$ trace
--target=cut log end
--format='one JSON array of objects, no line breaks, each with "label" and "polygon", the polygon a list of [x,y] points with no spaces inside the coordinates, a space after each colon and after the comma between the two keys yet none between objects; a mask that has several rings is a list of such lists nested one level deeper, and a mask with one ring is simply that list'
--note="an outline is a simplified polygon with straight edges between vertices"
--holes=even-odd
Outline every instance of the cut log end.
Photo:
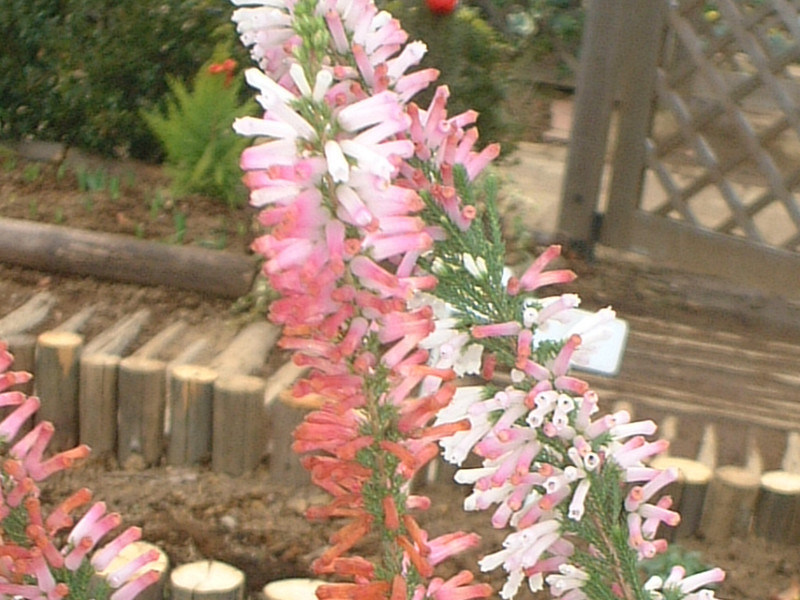
[{"label": "cut log end", "polygon": [[793,473],[782,471],[773,471],[765,472],[761,477],[761,485],[764,490],[773,493],[785,495],[800,495],[800,474]]},{"label": "cut log end", "polygon": [[83,341],[83,337],[76,333],[68,331],[52,330],[41,333],[38,337],[38,344],[45,347],[57,349],[69,349],[76,348],[81,345]]},{"label": "cut log end", "polygon": [[209,384],[214,382],[218,375],[216,371],[210,368],[199,365],[188,364],[176,365],[170,369],[170,377],[181,382],[195,382],[199,384]]},{"label": "cut log end", "polygon": [[245,587],[245,577],[243,572],[227,564],[217,561],[199,561],[183,565],[173,570],[170,579],[170,586],[173,600],[243,600]]},{"label": "cut log end", "polygon": [[316,589],[325,582],[319,580],[299,578],[274,581],[268,584],[262,589],[263,600],[316,600]]}]

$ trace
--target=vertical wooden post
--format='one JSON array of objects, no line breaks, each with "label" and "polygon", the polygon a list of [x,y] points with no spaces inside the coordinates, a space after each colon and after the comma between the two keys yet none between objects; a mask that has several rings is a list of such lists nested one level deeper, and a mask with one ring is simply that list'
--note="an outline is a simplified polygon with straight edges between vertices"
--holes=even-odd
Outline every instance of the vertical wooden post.
[{"label": "vertical wooden post", "polygon": [[168,464],[178,466],[197,464],[210,456],[212,445],[212,415],[214,382],[217,377],[216,371],[205,367],[187,364],[175,366],[169,370],[168,377],[169,419],[169,442],[167,454]]},{"label": "vertical wooden post", "polygon": [[[576,78],[576,96],[568,159],[562,195],[558,226],[559,232],[566,235],[578,251],[590,252],[595,240],[594,226],[598,199],[605,161],[608,133],[617,80],[617,60],[619,43],[627,16],[623,10],[631,0],[593,0],[589,8],[583,31],[580,66]],[[633,0],[638,3],[643,0]]]},{"label": "vertical wooden post", "polygon": [[212,460],[212,469],[217,472],[223,472],[236,477],[254,469],[266,452],[266,422],[264,406],[264,381],[259,378],[245,375],[221,376],[214,384]]},{"label": "vertical wooden post", "polygon": [[635,212],[640,202],[646,167],[646,141],[650,132],[656,104],[657,65],[662,51],[667,3],[663,0],[635,0],[640,6],[630,11],[628,26],[625,32],[623,58],[620,74],[619,125],[616,147],[612,160],[613,172],[608,195],[608,204],[603,223],[602,242],[608,245],[626,249],[630,244]]},{"label": "vertical wooden post", "polygon": [[159,357],[172,344],[181,337],[187,327],[185,323],[179,321],[170,325],[143,345],[133,354],[120,362],[119,369],[118,402],[119,426],[118,431],[118,458],[121,465],[134,466],[129,461],[136,461],[136,455],[140,456],[146,466],[159,463],[164,446],[164,427],[166,400],[166,373],[167,363]]},{"label": "vertical wooden post", "polygon": [[84,338],[76,333],[65,331],[51,331],[40,334],[37,341],[35,390],[42,402],[36,418],[37,422],[50,421],[55,427],[55,433],[49,447],[54,451],[66,450],[77,445],[79,432],[78,417],[78,385],[79,359]]},{"label": "vertical wooden post", "polygon": [[294,485],[306,484],[310,481],[308,474],[303,468],[297,455],[291,449],[293,431],[298,426],[309,411],[319,407],[319,403],[312,400],[311,404],[295,398],[288,392],[296,379],[306,372],[306,368],[299,367],[289,360],[266,381],[264,397],[264,405],[267,412],[269,423],[269,475],[277,481]]},{"label": "vertical wooden post", "polygon": [[767,471],[761,477],[761,488],[754,516],[753,529],[756,535],[771,542],[790,544],[797,543],[800,532],[800,474],[791,473],[784,471]]},{"label": "vertical wooden post", "polygon": [[160,458],[163,442],[166,366],[163,361],[133,356],[122,360],[119,366],[118,396],[119,406],[118,448],[117,453],[120,465],[133,467],[137,458],[143,462],[143,466],[156,464]]},{"label": "vertical wooden post", "polygon": [[113,453],[116,449],[117,429],[117,405],[119,356],[101,353],[83,356],[80,362],[79,419],[80,440],[91,447],[95,458]]},{"label": "vertical wooden post", "polygon": [[758,495],[760,479],[759,474],[742,467],[730,465],[717,468],[710,484],[700,529],[706,539],[715,542],[724,542],[733,537],[745,538],[749,531]]},{"label": "vertical wooden post", "polygon": [[149,317],[149,311],[141,310],[115,323],[86,344],[80,361],[79,408],[80,441],[90,446],[95,457],[114,454],[117,446],[118,372],[121,356],[138,336],[142,326]]}]

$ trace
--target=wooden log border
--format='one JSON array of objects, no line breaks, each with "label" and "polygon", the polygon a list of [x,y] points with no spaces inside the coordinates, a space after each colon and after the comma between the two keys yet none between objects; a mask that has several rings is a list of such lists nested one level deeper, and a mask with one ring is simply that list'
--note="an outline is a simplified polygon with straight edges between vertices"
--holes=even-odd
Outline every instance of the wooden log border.
[{"label": "wooden log border", "polygon": [[[62,325],[38,335],[19,333],[9,337],[10,347],[20,353],[18,366],[35,371],[36,393],[56,400],[57,411],[43,417],[53,421],[71,439],[62,440],[58,449],[65,449],[81,442],[97,448],[100,455],[116,453],[122,464],[138,453],[144,466],[168,464],[191,466],[210,462],[213,470],[231,475],[242,475],[258,466],[263,455],[268,455],[271,474],[299,485],[307,484],[308,474],[301,470],[296,457],[287,455],[291,429],[316,403],[314,398],[294,399],[287,391],[304,370],[288,362],[266,379],[246,374],[264,363],[278,332],[262,322],[245,328],[228,344],[237,350],[221,352],[205,366],[191,363],[202,353],[193,343],[171,362],[157,354],[171,344],[176,345],[185,325],[178,322],[139,347],[132,355],[122,357],[148,316],[146,310],[123,320],[85,344],[82,336],[70,329],[80,329],[91,314],[87,309]],[[714,469],[716,431],[706,436],[697,460],[668,456],[654,460],[654,466],[679,468],[683,476],[669,490],[684,520],[677,529],[663,533],[677,537],[691,536],[698,532],[721,542],[731,537],[757,536],[779,543],[800,545],[800,432],[789,432],[781,471],[764,473],[761,460],[748,460],[746,465],[726,465]],[[81,395],[86,385],[98,391],[105,408],[93,407],[91,419],[84,423]],[[177,447],[170,448],[170,437],[162,438],[164,421],[171,413],[183,429],[171,426]],[[662,434],[668,438],[674,435],[679,417],[673,415],[663,423]],[[111,428],[116,421],[109,439],[96,438],[96,430]],[[135,402],[120,402],[122,387]],[[235,357],[240,351],[247,356],[237,364]],[[85,431],[94,432],[95,439],[86,439]],[[77,414],[80,428],[71,427]],[[750,454],[760,456],[756,446]],[[438,482],[451,477],[434,477]]]},{"label": "wooden log border", "polygon": [[86,275],[109,280],[148,285],[161,285],[237,299],[249,292],[257,272],[256,261],[247,257],[198,247],[176,246],[140,240],[128,236],[88,231],[79,229],[15,219],[0,218],[0,261],[45,271],[77,275]]}]

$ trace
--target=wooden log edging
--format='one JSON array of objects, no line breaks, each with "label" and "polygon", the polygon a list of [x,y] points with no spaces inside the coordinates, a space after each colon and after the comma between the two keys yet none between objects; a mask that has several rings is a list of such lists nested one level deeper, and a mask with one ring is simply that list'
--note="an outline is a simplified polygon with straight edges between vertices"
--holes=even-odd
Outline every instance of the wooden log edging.
[{"label": "wooden log edging", "polygon": [[78,412],[79,361],[84,338],[75,332],[51,330],[39,335],[35,355],[35,370],[38,375],[34,380],[34,391],[41,401],[41,406],[35,418],[36,422],[49,421],[56,427],[50,446],[52,450],[61,451],[77,446],[79,435]]},{"label": "wooden log edging", "polygon": [[95,232],[16,219],[0,218],[0,262],[8,263],[46,271],[77,275],[85,275],[115,281],[148,285],[162,285],[229,298],[238,298],[249,292],[257,271],[256,262],[248,257],[197,247],[177,246],[145,241],[122,235]]},{"label": "wooden log edging", "polygon": [[[163,464],[194,465],[210,459],[212,470],[236,476],[255,468],[266,452],[271,476],[301,485],[308,483],[308,475],[300,466],[296,456],[289,453],[291,431],[310,407],[286,393],[303,369],[289,362],[263,378],[251,375],[263,367],[278,334],[276,328],[261,322],[242,327],[213,358],[204,338],[187,345],[186,325],[177,321],[124,358],[120,356],[136,338],[149,312],[143,311],[127,317],[84,344],[83,337],[72,330],[81,329],[92,313],[90,308],[67,319],[63,324],[38,335],[35,379],[46,384],[36,391],[43,396],[74,398],[76,360],[80,363],[79,396],[84,396],[84,387],[91,387],[115,409],[90,411],[105,416],[84,425],[81,415],[79,442],[88,443],[83,431],[99,429],[119,417],[120,428],[112,428],[124,441],[119,459],[123,464],[137,454],[142,466]],[[715,467],[718,452],[716,427],[708,424],[695,459],[664,456],[652,461],[653,466],[678,468],[682,476],[669,490],[684,520],[678,529],[665,532],[674,537],[692,536],[698,531],[708,538],[721,541],[734,537],[755,536],[779,543],[800,545],[800,431],[787,432],[784,458],[779,469],[765,473],[755,437],[749,435],[747,465]],[[667,440],[677,436],[678,416],[669,416],[661,425],[662,433]],[[171,400],[172,418],[169,437],[163,439],[166,405],[164,393]],[[47,419],[66,424],[73,423],[72,411],[49,415]],[[63,380],[66,391],[47,392],[48,381]],[[26,348],[32,349],[33,335],[21,334]],[[92,447],[110,448],[92,440]],[[56,401],[55,405],[63,409],[68,402]],[[59,444],[67,448],[75,445],[72,441]],[[118,404],[120,394],[130,400]],[[178,347],[183,351],[172,359]]]}]

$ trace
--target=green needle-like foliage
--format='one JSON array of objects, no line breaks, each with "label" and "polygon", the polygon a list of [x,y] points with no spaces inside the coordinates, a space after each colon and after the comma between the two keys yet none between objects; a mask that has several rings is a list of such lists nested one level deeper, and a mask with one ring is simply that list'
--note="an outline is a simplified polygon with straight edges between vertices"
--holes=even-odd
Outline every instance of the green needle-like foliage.
[{"label": "green needle-like foliage", "polygon": [[[196,76],[191,89],[177,79],[169,79],[170,94],[165,115],[159,111],[143,111],[142,115],[147,124],[162,144],[166,153],[166,161],[172,180],[173,193],[179,196],[197,193],[219,198],[232,206],[241,205],[246,198],[238,162],[240,154],[248,144],[248,140],[235,134],[231,127],[236,118],[255,113],[256,105],[252,100],[240,104],[241,77],[233,76],[232,71],[212,72],[212,65],[222,65],[226,52],[221,45],[214,54],[222,60],[213,60],[203,66]],[[235,66],[228,62],[231,69]]]}]

